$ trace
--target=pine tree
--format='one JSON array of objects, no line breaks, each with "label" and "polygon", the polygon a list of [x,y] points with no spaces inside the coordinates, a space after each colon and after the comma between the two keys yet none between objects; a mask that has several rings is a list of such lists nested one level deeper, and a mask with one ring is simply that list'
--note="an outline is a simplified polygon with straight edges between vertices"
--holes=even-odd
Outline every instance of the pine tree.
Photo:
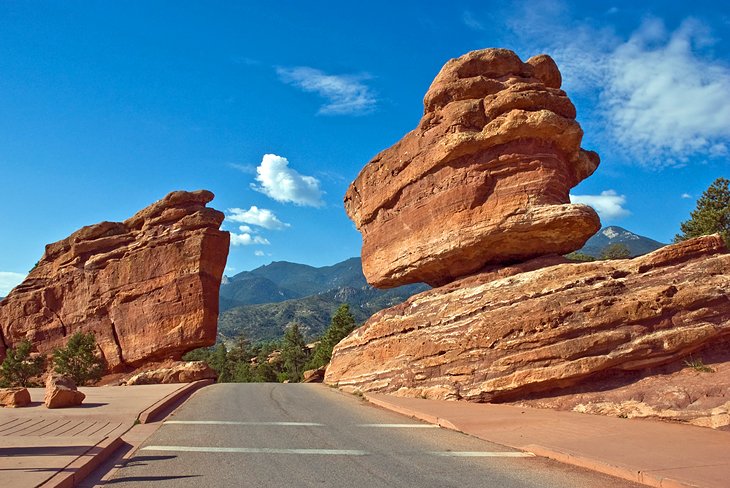
[{"label": "pine tree", "polygon": [[208,365],[218,373],[218,382],[221,383],[230,382],[232,378],[232,374],[229,360],[228,359],[228,352],[225,344],[221,343],[216,346],[212,352],[208,360]]},{"label": "pine tree", "polygon": [[630,251],[626,245],[622,243],[614,243],[605,247],[601,253],[601,259],[605,260],[620,259],[630,258]]},{"label": "pine tree", "polygon": [[721,235],[727,245],[730,246],[730,180],[721,177],[714,181],[698,200],[696,208],[691,214],[691,218],[680,224],[681,233],[675,236],[675,243],[691,238],[717,233]]},{"label": "pine tree", "polygon": [[31,350],[32,346],[29,340],[22,340],[15,348],[11,348],[6,351],[6,356],[0,368],[0,387],[7,386],[13,387],[17,386],[22,387],[26,387],[33,386],[32,378],[39,375],[43,372],[45,360],[45,356],[41,356],[31,357]]},{"label": "pine tree", "polygon": [[328,328],[325,332],[313,353],[312,358],[307,364],[306,369],[316,369],[326,365],[330,361],[333,349],[342,339],[355,329],[355,321],[354,317],[350,311],[348,304],[342,304],[335,313]]},{"label": "pine tree", "polygon": [[307,352],[306,345],[298,324],[294,322],[286,329],[282,344],[281,355],[284,371],[288,380],[292,382],[301,382],[304,365],[307,360]]},{"label": "pine tree", "polygon": [[57,373],[70,377],[79,386],[89,383],[95,383],[100,379],[104,371],[104,361],[95,355],[97,347],[95,337],[92,332],[86,334],[81,332],[76,332],[70,338],[64,348],[54,348],[53,357],[54,368]]}]

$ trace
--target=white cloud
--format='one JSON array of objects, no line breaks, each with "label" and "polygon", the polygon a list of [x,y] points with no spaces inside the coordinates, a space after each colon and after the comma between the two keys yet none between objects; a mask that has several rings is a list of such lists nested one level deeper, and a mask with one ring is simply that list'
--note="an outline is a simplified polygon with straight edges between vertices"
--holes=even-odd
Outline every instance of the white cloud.
[{"label": "white cloud", "polygon": [[254,253],[254,255],[258,257],[262,257],[266,255],[265,254],[264,252],[260,250],[256,250]]},{"label": "white cloud", "polygon": [[681,196],[682,199],[691,199],[692,197],[692,195],[688,193],[683,193]]},{"label": "white cloud", "polygon": [[371,112],[375,107],[377,101],[370,88],[361,82],[369,76],[362,75],[358,76],[352,75],[329,75],[317,69],[305,66],[289,68],[279,67],[275,69],[282,82],[296,86],[306,92],[316,93],[327,101],[321,106],[318,113],[324,115],[361,115]]},{"label": "white cloud", "polygon": [[661,166],[686,162],[689,156],[700,154],[720,155],[727,150],[722,141],[730,139],[730,68],[715,61],[701,57],[697,51],[708,42],[705,29],[697,21],[687,20],[674,32],[668,34],[660,20],[646,21],[640,29],[609,56],[609,75],[602,99],[607,106],[608,118],[616,140],[633,153],[643,155],[642,160],[656,166]]},{"label": "white cloud", "polygon": [[229,215],[226,216],[226,219],[233,222],[248,224],[262,227],[267,229],[278,230],[284,229],[291,226],[279,220],[271,210],[260,208],[256,206],[252,206],[247,210],[236,208],[232,208],[228,209]]},{"label": "white cloud", "polygon": [[623,195],[619,195],[613,190],[606,190],[597,195],[570,195],[570,201],[573,203],[580,203],[588,205],[594,208],[599,215],[603,218],[610,219],[614,219],[626,216],[631,213],[624,208],[627,198]]},{"label": "white cloud", "polygon": [[13,288],[22,282],[25,278],[26,274],[11,272],[0,272],[0,296],[7,296]]},{"label": "white cloud", "polygon": [[231,245],[236,246],[242,246],[258,244],[259,245],[269,245],[270,243],[267,239],[261,236],[257,235],[252,235],[250,227],[244,225],[239,227],[240,232],[242,233],[238,234],[231,232]]},{"label": "white cloud", "polygon": [[260,165],[256,169],[257,174],[256,179],[261,186],[251,185],[256,190],[279,202],[289,202],[303,206],[321,207],[324,203],[321,198],[323,193],[318,179],[311,176],[302,175],[295,170],[289,167],[289,163],[286,158],[273,154],[265,154]]},{"label": "white cloud", "polygon": [[693,157],[721,158],[727,155],[730,138],[730,99],[727,95],[730,84],[730,65],[707,53],[714,41],[705,25],[691,18],[687,19],[674,31],[668,30],[660,19],[647,19],[629,36],[622,36],[605,23],[575,17],[565,2],[553,0],[523,2],[507,23],[527,56],[546,51],[555,59],[563,75],[564,87],[571,95],[578,91],[597,102],[597,120],[591,120],[585,110],[579,110],[579,120],[590,130],[591,125],[604,129],[607,146],[620,148],[627,161],[650,167],[683,166]]}]

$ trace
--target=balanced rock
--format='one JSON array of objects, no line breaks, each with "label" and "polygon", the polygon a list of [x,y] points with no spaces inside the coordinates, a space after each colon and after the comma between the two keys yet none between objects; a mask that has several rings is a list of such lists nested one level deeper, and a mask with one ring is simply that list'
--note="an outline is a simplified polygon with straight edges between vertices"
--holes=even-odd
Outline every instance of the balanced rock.
[{"label": "balanced rock", "polygon": [[564,254],[580,248],[601,226],[596,212],[588,206],[570,204],[569,190],[592,173],[600,162],[597,154],[580,148],[583,132],[575,119],[577,111],[561,87],[561,75],[551,57],[541,54],[524,62],[513,52],[502,48],[474,51],[446,63],[424,97],[424,114],[418,126],[392,147],[383,151],[367,164],[345,194],[345,209],[363,235],[362,268],[369,282],[377,287],[391,287],[420,281],[439,286],[493,264],[517,262],[553,253]]},{"label": "balanced rock", "polygon": [[81,405],[86,396],[83,392],[78,391],[77,387],[71,378],[54,374],[50,374],[47,378],[45,388],[45,392],[44,403],[46,407],[50,409],[57,408],[63,408]]},{"label": "balanced rock", "polygon": [[218,293],[229,245],[229,233],[218,230],[224,218],[222,213],[205,205],[214,198],[211,192],[202,190],[193,192],[176,191],[122,222],[104,222],[82,228],[65,239],[46,246],[44,255],[22,284],[16,287],[0,304],[0,361],[5,355],[5,349],[25,339],[30,340],[39,353],[49,353],[56,347],[63,347],[69,336],[77,331],[94,333],[102,356],[111,372],[142,365],[150,361],[181,357],[188,350],[214,344],[217,330]]},{"label": "balanced rock", "polygon": [[634,259],[569,264],[559,257],[538,259],[479,274],[413,296],[403,304],[379,312],[335,347],[324,381],[347,390],[383,392],[406,396],[479,401],[500,401],[514,399],[535,392],[572,386],[608,371],[640,370],[683,358],[706,346],[730,340],[730,255],[718,235],[685,241]]},{"label": "balanced rock", "polygon": [[28,389],[23,387],[16,387],[12,388],[0,388],[0,406],[13,408],[20,407],[24,407],[30,405],[31,399]]},{"label": "balanced rock", "polygon": [[126,385],[162,384],[179,383],[187,383],[205,379],[217,379],[217,373],[206,363],[202,361],[192,361],[188,362],[176,362],[166,367],[156,369],[142,372],[135,375],[126,381]]}]

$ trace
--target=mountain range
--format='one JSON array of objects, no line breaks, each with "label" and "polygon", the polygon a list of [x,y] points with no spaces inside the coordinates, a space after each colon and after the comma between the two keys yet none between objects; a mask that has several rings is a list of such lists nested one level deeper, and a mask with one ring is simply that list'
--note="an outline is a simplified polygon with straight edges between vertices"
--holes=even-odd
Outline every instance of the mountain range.
[{"label": "mountain range", "polygon": [[615,244],[624,244],[628,249],[631,257],[646,254],[666,245],[655,240],[636,234],[618,226],[608,226],[603,228],[588,240],[584,246],[579,252],[599,259],[604,249],[610,245]]},{"label": "mountain range", "polygon": [[[380,290],[368,285],[363,273],[360,258],[354,257],[331,266],[317,267],[283,261],[279,261],[228,277],[224,276],[220,290],[220,313],[217,332],[222,340],[229,340],[242,333],[253,342],[278,339],[289,324],[297,321],[306,338],[311,339],[318,337],[327,327],[335,310],[342,303],[348,303],[357,322],[362,323],[374,313],[402,302],[412,295],[428,289],[428,285],[420,284],[409,285],[387,290]],[[607,226],[593,236],[579,252],[598,258],[607,246],[617,243],[625,244],[632,256],[644,254],[664,246],[659,242],[639,235],[617,226]]]},{"label": "mountain range", "polygon": [[303,333],[309,339],[317,337],[327,328],[334,312],[340,304],[347,303],[359,324],[379,310],[396,305],[414,294],[429,288],[422,284],[409,285],[387,290],[379,290],[369,286],[363,274],[360,258],[352,258],[337,264],[318,268],[302,264],[280,261],[235,275],[222,281],[220,292],[220,313],[217,330],[223,340],[230,339],[241,333],[254,342],[280,338],[288,324],[298,322]]}]

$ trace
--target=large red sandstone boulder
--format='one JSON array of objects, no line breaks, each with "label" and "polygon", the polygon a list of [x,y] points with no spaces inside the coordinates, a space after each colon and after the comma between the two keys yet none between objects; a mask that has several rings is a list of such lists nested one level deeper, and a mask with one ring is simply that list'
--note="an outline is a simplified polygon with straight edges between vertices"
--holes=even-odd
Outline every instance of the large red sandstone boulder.
[{"label": "large red sandstone boulder", "polygon": [[0,361],[5,357],[5,347],[12,347],[23,339],[29,339],[39,353],[49,353],[56,347],[64,346],[68,336],[78,331],[95,333],[99,349],[111,372],[142,365],[147,362],[169,358],[179,359],[188,350],[214,344],[217,327],[219,287],[229,248],[229,233],[218,230],[224,218],[222,213],[205,205],[213,199],[213,193],[204,190],[192,192],[175,191],[123,222],[105,222],[85,227],[63,240],[46,246],[45,254],[23,283],[14,289],[0,304]]},{"label": "large red sandstone boulder", "polygon": [[71,378],[54,374],[49,374],[46,380],[44,402],[45,406],[50,409],[57,408],[66,408],[81,405],[85,398],[85,394],[77,390],[77,387]]},{"label": "large red sandstone boulder", "polygon": [[206,363],[202,361],[191,361],[189,362],[177,362],[166,367],[141,372],[133,376],[124,383],[128,385],[163,384],[176,383],[187,383],[204,379],[217,379],[217,373]]},{"label": "large red sandstone boulder", "polygon": [[672,245],[635,259],[580,263],[555,264],[562,258],[540,259],[476,275],[416,295],[400,305],[377,313],[335,347],[324,381],[347,390],[385,392],[408,396],[479,401],[499,401],[515,399],[534,392],[562,388],[589,381],[601,372],[641,370],[682,358],[711,345],[730,340],[730,257],[720,236],[707,236]]},{"label": "large red sandstone boulder", "polygon": [[514,52],[504,49],[486,49],[469,53],[446,63],[424,97],[425,111],[419,125],[393,146],[377,155],[361,172],[345,195],[345,209],[363,235],[362,268],[370,284],[386,288],[419,281],[438,286],[491,265],[519,261],[553,253],[562,254],[578,249],[601,227],[598,217],[592,207],[569,204],[569,190],[592,173],[600,162],[597,154],[580,148],[583,133],[576,119],[575,107],[560,88],[561,76],[552,58],[544,54],[522,62]]},{"label": "large red sandstone boulder", "polygon": [[16,387],[14,388],[0,388],[0,406],[12,408],[30,406],[31,400],[30,394],[27,388]]}]

